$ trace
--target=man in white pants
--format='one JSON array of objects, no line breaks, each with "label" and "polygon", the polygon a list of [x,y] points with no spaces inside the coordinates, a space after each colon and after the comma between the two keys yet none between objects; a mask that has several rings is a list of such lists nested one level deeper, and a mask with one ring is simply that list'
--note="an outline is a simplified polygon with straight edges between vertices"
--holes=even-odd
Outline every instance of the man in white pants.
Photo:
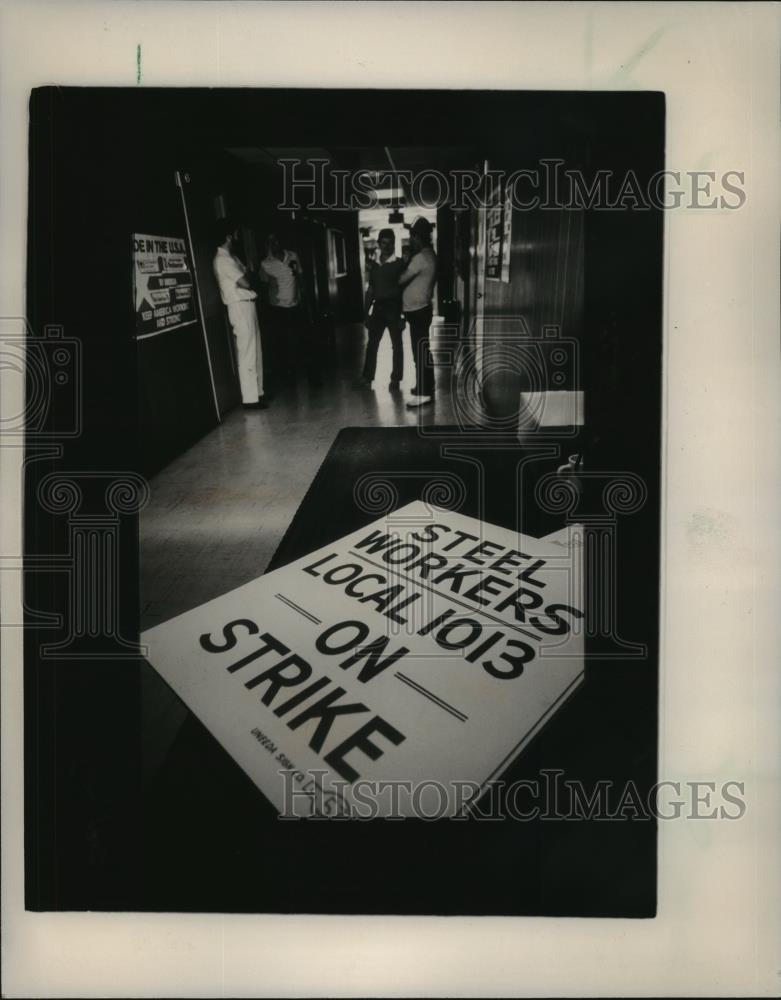
[{"label": "man in white pants", "polygon": [[238,229],[226,219],[216,222],[215,241],[217,248],[213,265],[222,301],[226,307],[235,338],[242,402],[244,409],[264,409],[269,406],[263,398],[263,361],[259,326],[255,301],[258,295],[251,289],[247,274],[247,269],[234,253],[238,240]]}]

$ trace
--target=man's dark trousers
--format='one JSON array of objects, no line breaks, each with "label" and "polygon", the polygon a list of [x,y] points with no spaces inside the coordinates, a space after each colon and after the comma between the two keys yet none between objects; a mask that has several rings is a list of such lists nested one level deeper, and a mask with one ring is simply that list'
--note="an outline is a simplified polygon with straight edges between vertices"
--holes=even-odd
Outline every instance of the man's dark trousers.
[{"label": "man's dark trousers", "polygon": [[269,306],[268,319],[273,346],[272,361],[275,382],[279,382],[285,375],[293,375],[298,369],[305,369],[310,380],[319,380],[323,361],[322,354],[322,345],[318,334],[301,304],[291,307]]},{"label": "man's dark trousers", "polygon": [[434,396],[434,375],[433,360],[430,350],[429,333],[434,311],[430,305],[422,309],[406,312],[405,317],[410,327],[410,338],[416,369],[416,387],[417,394],[427,396]]},{"label": "man's dark trousers", "polygon": [[391,339],[393,363],[391,377],[391,381],[401,381],[403,374],[403,342],[402,337],[404,325],[401,316],[401,303],[397,300],[391,301],[375,301],[373,311],[367,322],[368,340],[363,375],[364,379],[371,381],[375,377],[378,348],[385,329],[387,328]]}]

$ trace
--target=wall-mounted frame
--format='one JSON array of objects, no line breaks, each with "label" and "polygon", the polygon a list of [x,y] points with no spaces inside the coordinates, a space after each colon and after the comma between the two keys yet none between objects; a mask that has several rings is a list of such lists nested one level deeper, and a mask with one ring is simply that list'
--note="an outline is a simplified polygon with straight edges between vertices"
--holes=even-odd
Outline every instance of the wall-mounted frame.
[{"label": "wall-mounted frame", "polygon": [[509,189],[505,183],[500,183],[494,188],[486,213],[486,254],[485,275],[487,280],[501,281],[506,283],[510,282],[510,264],[512,236],[512,203]]}]

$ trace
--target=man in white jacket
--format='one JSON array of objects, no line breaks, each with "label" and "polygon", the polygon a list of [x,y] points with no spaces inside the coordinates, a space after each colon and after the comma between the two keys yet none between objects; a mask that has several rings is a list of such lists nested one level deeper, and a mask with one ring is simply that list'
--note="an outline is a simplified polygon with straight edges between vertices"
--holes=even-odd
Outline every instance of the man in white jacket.
[{"label": "man in white jacket", "polygon": [[247,268],[235,254],[238,237],[238,228],[225,218],[216,222],[215,233],[216,252],[213,265],[222,301],[226,307],[235,339],[242,403],[245,409],[265,409],[268,405],[264,398],[262,349],[256,303],[257,294],[252,290],[247,274]]}]

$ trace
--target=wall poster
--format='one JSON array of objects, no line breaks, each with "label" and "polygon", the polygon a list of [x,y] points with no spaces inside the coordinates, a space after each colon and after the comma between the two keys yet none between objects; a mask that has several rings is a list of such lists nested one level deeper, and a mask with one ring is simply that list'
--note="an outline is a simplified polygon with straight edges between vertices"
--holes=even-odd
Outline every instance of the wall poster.
[{"label": "wall poster", "polygon": [[497,185],[486,216],[486,279],[510,283],[510,262],[512,227],[512,212],[511,189],[505,185]]},{"label": "wall poster", "polygon": [[168,329],[187,325],[196,322],[193,278],[184,238],[133,234],[133,262],[134,306],[136,318],[136,337],[140,339],[161,333]]}]

